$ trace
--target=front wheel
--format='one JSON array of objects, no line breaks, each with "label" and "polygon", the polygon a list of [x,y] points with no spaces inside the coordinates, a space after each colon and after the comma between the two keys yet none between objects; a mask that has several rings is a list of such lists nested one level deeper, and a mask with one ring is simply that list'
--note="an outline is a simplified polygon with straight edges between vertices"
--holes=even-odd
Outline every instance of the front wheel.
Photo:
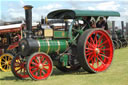
[{"label": "front wheel", "polygon": [[53,67],[53,64],[51,59],[50,56],[49,56],[46,54],[42,52],[38,52],[36,53],[35,53],[28,58],[27,65],[27,71],[30,77],[34,80],[42,80],[47,78],[51,75]]},{"label": "front wheel", "polygon": [[78,48],[77,46],[78,54],[78,59],[80,63],[84,70],[85,70],[91,73],[101,72],[106,70],[110,65],[112,61],[113,57],[114,50],[113,48],[113,44],[111,39],[108,33],[105,31],[101,29],[96,28],[94,29],[90,29],[85,31],[80,37],[78,43]]}]

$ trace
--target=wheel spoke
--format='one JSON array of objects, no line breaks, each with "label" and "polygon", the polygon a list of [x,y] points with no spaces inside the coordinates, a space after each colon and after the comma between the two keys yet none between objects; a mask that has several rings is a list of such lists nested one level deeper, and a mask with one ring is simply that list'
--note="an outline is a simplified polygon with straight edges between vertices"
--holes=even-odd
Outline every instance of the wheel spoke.
[{"label": "wheel spoke", "polygon": [[104,57],[108,59],[109,57],[106,56],[101,54],[97,54]]},{"label": "wheel spoke", "polygon": [[108,42],[108,40],[105,40],[103,43],[99,44],[99,47]]},{"label": "wheel spoke", "polygon": [[87,50],[84,52],[87,54],[93,51]]},{"label": "wheel spoke", "polygon": [[46,74],[42,69],[42,73],[45,75]]},{"label": "wheel spoke", "polygon": [[106,51],[110,51],[110,48],[104,48],[106,49],[101,49],[99,50]]},{"label": "wheel spoke", "polygon": [[84,48],[88,50],[94,51],[94,49],[90,48]]},{"label": "wheel spoke", "polygon": [[40,68],[40,78],[42,75],[42,70]]},{"label": "wheel spoke", "polygon": [[41,57],[41,64],[44,59],[44,57]]},{"label": "wheel spoke", "polygon": [[47,64],[42,66],[46,67],[44,66],[49,66],[49,64]]},{"label": "wheel spoke", "polygon": [[5,61],[1,61],[1,63],[5,63]]},{"label": "wheel spoke", "polygon": [[104,45],[99,48],[101,49],[106,46],[104,46]]},{"label": "wheel spoke", "polygon": [[31,64],[35,65],[36,66],[39,64],[32,62]]},{"label": "wheel spoke", "polygon": [[97,62],[96,60],[97,67],[99,67],[98,55],[96,56],[97,60],[96,58]]},{"label": "wheel spoke", "polygon": [[95,46],[94,39],[93,41],[92,35],[90,38],[94,46]]},{"label": "wheel spoke", "polygon": [[37,68],[37,66],[31,66],[30,69]]},{"label": "wheel spoke", "polygon": [[21,73],[24,73],[21,71],[23,71],[22,67],[20,70]]},{"label": "wheel spoke", "polygon": [[94,39],[96,47],[97,45],[97,33],[95,33],[95,38]]},{"label": "wheel spoke", "polygon": [[106,54],[104,52],[100,51],[101,54]]},{"label": "wheel spoke", "polygon": [[89,48],[91,46],[92,48],[96,48],[88,41],[87,41]]},{"label": "wheel spoke", "polygon": [[41,63],[40,58],[40,56],[37,57],[37,58],[39,62],[40,63]]},{"label": "wheel spoke", "polygon": [[1,65],[2,67],[6,65],[7,64],[3,64]]},{"label": "wheel spoke", "polygon": [[36,72],[35,75],[38,76],[38,72]]},{"label": "wheel spoke", "polygon": [[5,60],[7,61],[7,56],[5,56]]},{"label": "wheel spoke", "polygon": [[35,72],[38,71],[38,68],[37,68],[33,70],[32,71],[33,74]]},{"label": "wheel spoke", "polygon": [[88,57],[88,62],[89,62],[93,59],[93,55]]},{"label": "wheel spoke", "polygon": [[15,71],[17,72],[22,69],[21,67],[17,70]]},{"label": "wheel spoke", "polygon": [[9,70],[10,66],[11,65],[7,65],[7,69]]},{"label": "wheel spoke", "polygon": [[93,67],[96,62],[96,57],[94,57],[94,60]]},{"label": "wheel spoke", "polygon": [[12,60],[7,61],[10,63]]},{"label": "wheel spoke", "polygon": [[42,68],[46,71],[48,71],[48,69],[44,68]]},{"label": "wheel spoke", "polygon": [[[39,64],[37,63],[39,63],[36,58],[34,59],[35,63]],[[37,56],[37,58],[38,58],[38,57]]]},{"label": "wheel spoke", "polygon": [[6,66],[6,65],[4,65],[3,67],[5,70]]},{"label": "wheel spoke", "polygon": [[41,64],[43,65],[48,61],[46,60]]},{"label": "wheel spoke", "polygon": [[9,60],[13,60],[11,59],[13,58],[9,57],[8,56]]},{"label": "wheel spoke", "polygon": [[[101,61],[102,64],[105,65],[104,61],[102,60],[101,55],[100,58],[99,57],[97,57],[99,61]],[[100,59],[101,58],[101,59]]]},{"label": "wheel spoke", "polygon": [[91,61],[92,63],[92,67],[94,64],[94,56]]},{"label": "wheel spoke", "polygon": [[100,44],[103,37],[103,35],[101,35],[97,42],[98,43]]},{"label": "wheel spoke", "polygon": [[5,57],[4,59],[3,57],[2,60],[6,61]]},{"label": "wheel spoke", "polygon": [[86,56],[93,54],[93,52],[91,52],[87,54],[86,52]]}]

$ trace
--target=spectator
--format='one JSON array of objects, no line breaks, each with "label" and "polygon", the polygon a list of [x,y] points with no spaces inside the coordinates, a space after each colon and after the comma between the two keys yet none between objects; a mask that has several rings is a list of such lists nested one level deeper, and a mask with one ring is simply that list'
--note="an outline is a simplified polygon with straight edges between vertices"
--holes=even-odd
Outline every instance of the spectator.
[{"label": "spectator", "polygon": [[101,28],[105,29],[106,23],[103,17],[100,17],[100,19],[97,23],[96,26],[97,28]]},{"label": "spectator", "polygon": [[93,20],[92,19],[91,26],[92,28],[96,28],[96,22]]}]

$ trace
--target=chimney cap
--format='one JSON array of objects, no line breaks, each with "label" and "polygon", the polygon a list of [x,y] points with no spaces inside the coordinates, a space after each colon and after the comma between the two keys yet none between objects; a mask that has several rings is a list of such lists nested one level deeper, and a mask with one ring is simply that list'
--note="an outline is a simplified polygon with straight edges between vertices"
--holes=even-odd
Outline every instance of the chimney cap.
[{"label": "chimney cap", "polygon": [[28,9],[32,9],[34,7],[31,5],[26,5],[23,7],[26,11]]}]

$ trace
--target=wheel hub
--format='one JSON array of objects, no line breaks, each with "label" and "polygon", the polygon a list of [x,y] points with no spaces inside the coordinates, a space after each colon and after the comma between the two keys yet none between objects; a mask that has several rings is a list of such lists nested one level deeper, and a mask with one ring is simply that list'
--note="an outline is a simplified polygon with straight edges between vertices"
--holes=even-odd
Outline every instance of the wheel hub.
[{"label": "wheel hub", "polygon": [[95,48],[96,55],[97,54],[101,53],[100,52],[100,49],[99,48]]},{"label": "wheel hub", "polygon": [[43,67],[43,65],[41,64],[39,64],[39,69],[42,69]]},{"label": "wheel hub", "polygon": [[5,63],[7,66],[8,62],[8,61],[6,61]]}]

